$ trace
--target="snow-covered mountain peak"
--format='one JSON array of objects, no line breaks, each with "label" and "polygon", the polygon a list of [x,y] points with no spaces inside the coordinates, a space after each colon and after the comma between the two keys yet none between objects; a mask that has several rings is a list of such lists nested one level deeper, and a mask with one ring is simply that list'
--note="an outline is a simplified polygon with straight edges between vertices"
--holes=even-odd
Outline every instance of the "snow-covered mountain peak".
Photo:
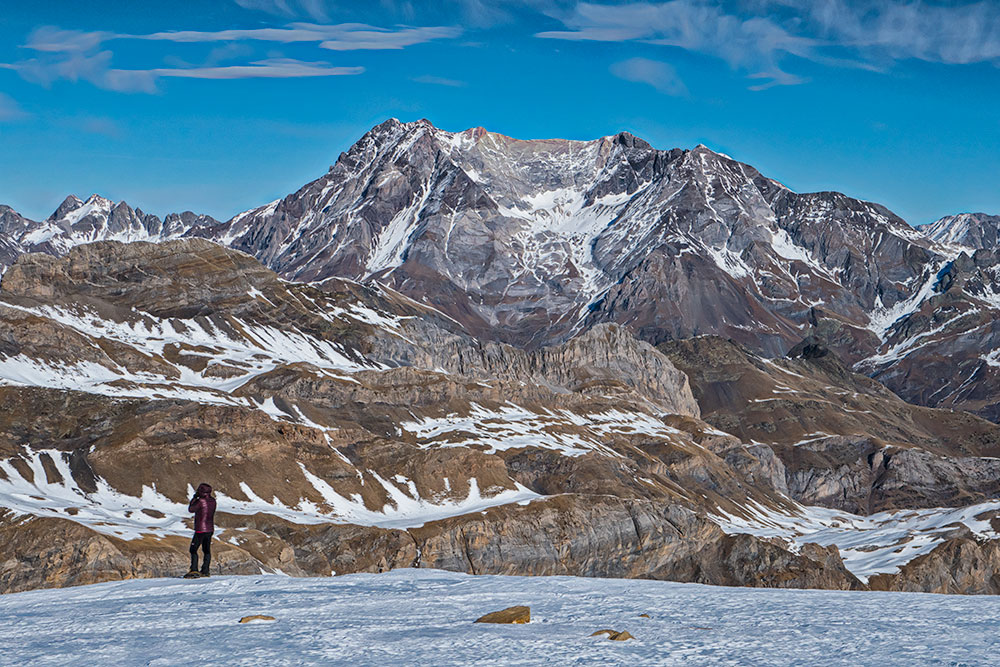
[{"label": "snow-covered mountain peak", "polygon": [[961,213],[961,214],[946,216],[928,225],[922,229],[928,238],[936,242],[958,249],[976,250],[981,249],[994,249],[1000,246],[1000,216],[983,213]]},{"label": "snow-covered mountain peak", "polygon": [[74,195],[68,196],[46,220],[38,222],[27,219],[7,207],[0,210],[0,274],[4,271],[18,255],[27,252],[41,252],[61,255],[77,245],[105,240],[115,240],[123,242],[142,241],[161,241],[180,237],[194,228],[209,228],[220,224],[211,217],[189,213],[168,215],[165,223],[155,216],[133,208],[125,201],[116,202],[97,194],[92,194],[85,201]]},{"label": "snow-covered mountain peak", "polygon": [[[720,293],[699,300],[721,298],[726,336],[762,328],[786,342],[773,345],[776,351],[798,340],[811,306],[839,302],[857,325],[864,325],[872,308],[893,306],[916,276],[911,267],[899,265],[904,246],[931,244],[885,208],[835,193],[797,194],[752,167],[700,144],[692,149],[658,150],[627,132],[585,141],[558,139],[520,140],[476,126],[456,133],[440,129],[425,120],[404,123],[391,118],[368,131],[324,176],[282,199],[239,215],[206,235],[255,256],[287,278],[312,281],[334,275],[356,279],[387,281],[409,293],[442,294],[423,281],[451,284],[463,303],[440,304],[474,330],[483,327],[507,341],[523,335],[552,341],[579,329],[593,307],[607,308],[606,292],[637,288],[643,293],[627,297],[628,311],[651,298],[635,271],[659,273],[662,261],[684,265],[708,261],[725,275]],[[775,323],[760,325],[760,316],[747,317],[735,294],[747,288],[778,314]],[[718,316],[691,329],[686,326],[670,335],[719,330]],[[599,315],[625,323],[636,315],[622,313]],[[888,254],[880,265],[861,259],[873,253]],[[657,317],[648,326],[658,330],[673,326]],[[879,277],[891,265],[892,278]]]},{"label": "snow-covered mountain peak", "polygon": [[49,217],[48,220],[56,220],[64,218],[73,211],[83,206],[84,202],[75,195],[68,195],[63,201]]},{"label": "snow-covered mountain peak", "polygon": [[[834,192],[796,193],[744,163],[700,145],[690,149],[659,150],[626,132],[586,141],[560,139],[520,140],[479,127],[451,133],[423,120],[406,123],[391,118],[368,131],[324,175],[287,196],[234,217],[225,224],[189,213],[158,218],[99,197],[66,199],[58,218],[0,238],[0,268],[21,252],[36,250],[58,254],[77,244],[98,240],[163,240],[185,235],[206,237],[253,256],[289,280],[311,282],[336,277],[379,282],[410,297],[430,303],[479,337],[529,346],[559,342],[602,322],[619,322],[653,342],[707,333],[721,334],[769,354],[782,354],[815,327],[835,330],[834,350],[852,363],[889,352],[890,342],[940,295],[938,274],[958,252],[922,234],[883,206]],[[952,240],[984,216],[972,215],[947,221]],[[3,229],[23,229],[21,221],[9,214],[0,219]],[[995,235],[968,244],[996,248]],[[973,290],[977,303],[993,298]]]}]

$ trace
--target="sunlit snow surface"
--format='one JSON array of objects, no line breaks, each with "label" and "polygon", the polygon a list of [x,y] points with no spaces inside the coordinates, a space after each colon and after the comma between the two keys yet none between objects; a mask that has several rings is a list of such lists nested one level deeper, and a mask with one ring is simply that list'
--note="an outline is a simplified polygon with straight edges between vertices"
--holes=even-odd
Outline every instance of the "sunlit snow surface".
[{"label": "sunlit snow surface", "polygon": [[[360,574],[318,579],[299,579],[277,576],[219,577],[206,580],[161,579],[128,581],[0,596],[0,637],[4,663],[31,665],[292,665],[309,664],[367,666],[434,665],[995,665],[1000,636],[995,630],[1000,598],[980,596],[729,588],[655,581],[557,577],[476,576],[429,570],[398,570],[383,574]],[[532,623],[521,625],[472,624],[479,615],[518,604],[531,606]],[[588,635],[603,628],[629,631],[637,639],[619,643]],[[239,618],[256,614],[273,615],[275,622],[240,625]]]}]

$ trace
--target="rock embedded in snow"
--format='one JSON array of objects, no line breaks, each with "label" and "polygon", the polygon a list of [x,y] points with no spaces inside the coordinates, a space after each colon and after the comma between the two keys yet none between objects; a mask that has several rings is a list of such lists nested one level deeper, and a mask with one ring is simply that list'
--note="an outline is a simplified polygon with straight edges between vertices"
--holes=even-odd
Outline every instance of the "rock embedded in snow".
[{"label": "rock embedded in snow", "polygon": [[240,624],[247,624],[254,623],[276,621],[275,617],[267,615],[251,615],[249,616],[242,617],[239,621]]},{"label": "rock embedded in snow", "polygon": [[473,622],[477,623],[502,624],[525,624],[530,622],[530,607],[526,606],[514,606],[502,610],[489,613],[482,616]]},{"label": "rock embedded in snow", "polygon": [[603,635],[606,635],[608,640],[613,641],[625,641],[631,639],[635,639],[633,635],[627,631],[618,631],[610,629],[605,629],[594,632],[590,635],[591,637]]},{"label": "rock embedded in snow", "polygon": [[[103,664],[174,664],[195,645],[204,664],[300,662],[369,665],[429,663],[454,665],[495,664],[548,665],[568,655],[575,665],[598,666],[617,664],[656,667],[672,663],[698,665],[842,664],[908,667],[935,660],[942,664],[978,665],[995,664],[996,638],[992,631],[1000,612],[1000,598],[993,596],[915,595],[899,593],[745,589],[664,582],[605,579],[476,576],[422,569],[310,579],[277,576],[217,577],[197,583],[197,594],[177,579],[136,580],[0,596],[0,639],[6,662],[19,665],[64,664],[68,655]],[[524,628],[487,628],[467,622],[492,601],[530,599],[537,617],[551,620]],[[615,644],[587,637],[593,630],[632,616],[636,608],[657,609],[656,618],[642,623],[639,640]],[[258,628],[237,627],[232,609],[264,610],[280,620]],[[712,632],[701,628],[706,619],[711,619]],[[206,600],[224,600],[226,604],[206,604]]]}]

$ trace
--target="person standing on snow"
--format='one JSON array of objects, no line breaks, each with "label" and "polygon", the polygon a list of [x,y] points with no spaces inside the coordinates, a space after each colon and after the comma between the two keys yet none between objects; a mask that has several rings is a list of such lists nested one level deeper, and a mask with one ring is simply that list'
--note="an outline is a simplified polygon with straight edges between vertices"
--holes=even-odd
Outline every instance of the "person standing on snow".
[{"label": "person standing on snow", "polygon": [[[190,546],[191,564],[190,572],[185,577],[192,578],[199,576],[208,578],[211,558],[211,539],[214,532],[214,516],[216,508],[216,501],[212,494],[212,487],[206,483],[201,483],[189,504],[189,512],[195,513],[194,526],[195,532]],[[198,547],[202,549],[204,557],[200,572],[198,568]]]}]

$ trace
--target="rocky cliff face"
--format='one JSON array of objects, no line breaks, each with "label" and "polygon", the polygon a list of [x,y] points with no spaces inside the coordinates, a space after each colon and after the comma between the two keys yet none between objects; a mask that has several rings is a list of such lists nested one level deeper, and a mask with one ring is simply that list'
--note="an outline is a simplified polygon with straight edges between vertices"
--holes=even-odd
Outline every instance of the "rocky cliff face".
[{"label": "rocky cliff face", "polygon": [[660,345],[678,368],[687,373],[705,420],[743,439],[768,445],[783,463],[787,493],[800,502],[864,514],[902,508],[957,506],[997,497],[1000,477],[1000,426],[963,412],[919,407],[902,400],[879,383],[846,369],[829,349],[806,345],[796,349],[796,357],[777,360],[765,359],[733,343],[711,336]]},{"label": "rocky cliff face", "polygon": [[1000,400],[996,391],[1000,378],[1000,329],[997,316],[1000,303],[1000,250],[977,250],[970,253],[963,251],[943,266],[909,313],[895,321],[886,332],[883,351],[856,364],[857,369],[878,379],[905,399],[916,403],[968,410],[993,421],[1000,421]]}]

